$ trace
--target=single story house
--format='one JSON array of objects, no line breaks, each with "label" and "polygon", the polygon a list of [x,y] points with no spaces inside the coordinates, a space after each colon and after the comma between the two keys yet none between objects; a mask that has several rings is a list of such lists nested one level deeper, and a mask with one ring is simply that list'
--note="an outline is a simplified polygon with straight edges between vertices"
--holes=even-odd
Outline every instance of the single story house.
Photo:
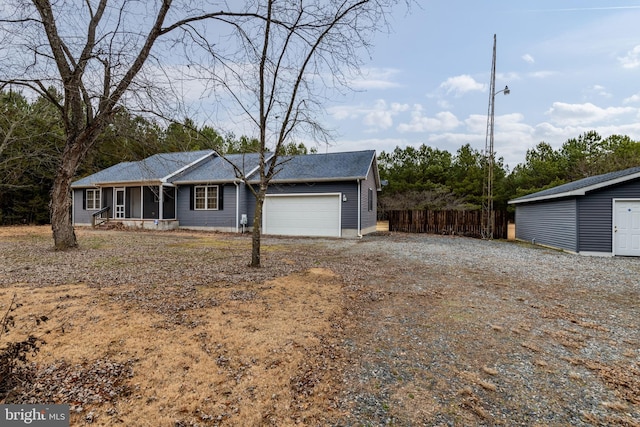
[{"label": "single story house", "polygon": [[[188,228],[229,232],[239,232],[252,229],[256,200],[248,185],[256,186],[259,181],[259,154],[255,153],[221,156],[212,150],[157,154],[136,162],[123,162],[72,183],[73,206],[72,211],[73,223],[78,226],[94,224],[98,221],[116,221],[128,226],[158,229]],[[377,216],[377,193],[381,190],[375,150],[289,156],[278,159],[278,171],[268,188],[262,215],[262,230],[264,234],[281,235],[355,237],[375,231]],[[242,175],[248,177],[248,184],[241,180]]]},{"label": "single story house", "polygon": [[533,242],[585,255],[622,256],[640,256],[640,166],[619,171],[582,179],[508,201],[516,207],[516,239]]}]

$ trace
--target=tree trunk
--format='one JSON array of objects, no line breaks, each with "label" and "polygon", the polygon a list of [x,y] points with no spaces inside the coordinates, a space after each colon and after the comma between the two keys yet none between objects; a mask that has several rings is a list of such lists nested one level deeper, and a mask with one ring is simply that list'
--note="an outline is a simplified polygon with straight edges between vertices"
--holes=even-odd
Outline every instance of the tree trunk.
[{"label": "tree trunk", "polygon": [[67,141],[61,160],[59,169],[54,181],[51,197],[50,208],[51,220],[54,242],[54,246],[56,250],[65,250],[77,247],[78,245],[72,222],[71,210],[72,210],[71,182],[79,165],[82,153],[81,144]]},{"label": "tree trunk", "polygon": [[54,242],[55,250],[64,250],[77,247],[77,241],[72,222],[71,214],[72,202],[70,191],[71,177],[58,175],[54,181],[51,199],[51,219]]},{"label": "tree trunk", "polygon": [[257,195],[256,200],[256,205],[254,215],[252,238],[252,254],[250,266],[256,268],[261,267],[261,256],[260,252],[261,248],[261,236],[262,214],[266,190],[261,189]]}]

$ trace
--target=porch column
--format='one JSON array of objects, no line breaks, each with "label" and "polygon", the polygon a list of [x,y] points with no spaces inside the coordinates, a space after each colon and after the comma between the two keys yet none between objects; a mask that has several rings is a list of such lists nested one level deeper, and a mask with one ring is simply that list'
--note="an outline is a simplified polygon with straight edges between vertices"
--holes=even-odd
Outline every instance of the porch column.
[{"label": "porch column", "polygon": [[159,220],[163,220],[163,195],[164,197],[163,185],[164,184],[160,183],[159,188],[159,198],[158,196],[159,204]]}]

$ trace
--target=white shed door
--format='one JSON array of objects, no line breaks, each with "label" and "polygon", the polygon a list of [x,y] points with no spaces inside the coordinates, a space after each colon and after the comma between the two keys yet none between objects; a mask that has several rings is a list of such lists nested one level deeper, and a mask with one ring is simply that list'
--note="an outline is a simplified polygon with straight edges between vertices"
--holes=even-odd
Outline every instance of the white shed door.
[{"label": "white shed door", "polygon": [[628,256],[640,256],[640,202],[634,201],[614,201],[614,208],[615,221],[614,228],[614,235],[615,255]]},{"label": "white shed door", "polygon": [[265,201],[263,212],[263,230],[264,234],[281,235],[314,236],[322,236],[341,237],[341,194],[306,194],[304,195],[267,195]]}]

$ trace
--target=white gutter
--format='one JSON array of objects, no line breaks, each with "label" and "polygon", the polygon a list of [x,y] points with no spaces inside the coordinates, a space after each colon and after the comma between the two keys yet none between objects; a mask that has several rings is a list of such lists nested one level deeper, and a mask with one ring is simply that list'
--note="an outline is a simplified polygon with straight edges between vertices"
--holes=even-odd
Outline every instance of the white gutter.
[{"label": "white gutter", "polygon": [[515,199],[507,202],[509,204],[516,204],[532,202],[536,201],[540,201],[551,200],[561,198],[577,196],[585,196],[585,190],[575,190],[566,192],[543,196],[533,197],[522,200]]},{"label": "white gutter", "polygon": [[174,181],[173,185],[174,184],[179,186],[182,185],[188,185],[209,184],[213,184],[211,185],[218,184],[225,184],[230,182],[230,180],[228,179],[218,179],[216,180],[200,180],[178,181]]},{"label": "white gutter", "polygon": [[[96,188],[111,187],[134,187],[138,185],[145,186],[150,186],[159,185],[163,182],[158,180],[146,181],[137,180],[135,181],[121,181],[103,182],[93,183],[89,185],[75,188],[87,188],[92,186]],[[169,186],[174,186],[170,183],[164,183],[164,185]]]},{"label": "white gutter", "polygon": [[[363,180],[367,178],[366,176],[348,176],[346,177],[333,177],[325,178],[309,177],[293,179],[277,179],[275,178],[270,181],[270,183],[277,184],[300,183],[317,182],[342,182],[352,180]],[[252,180],[247,183],[252,184],[258,184],[261,182],[258,180]]]}]

